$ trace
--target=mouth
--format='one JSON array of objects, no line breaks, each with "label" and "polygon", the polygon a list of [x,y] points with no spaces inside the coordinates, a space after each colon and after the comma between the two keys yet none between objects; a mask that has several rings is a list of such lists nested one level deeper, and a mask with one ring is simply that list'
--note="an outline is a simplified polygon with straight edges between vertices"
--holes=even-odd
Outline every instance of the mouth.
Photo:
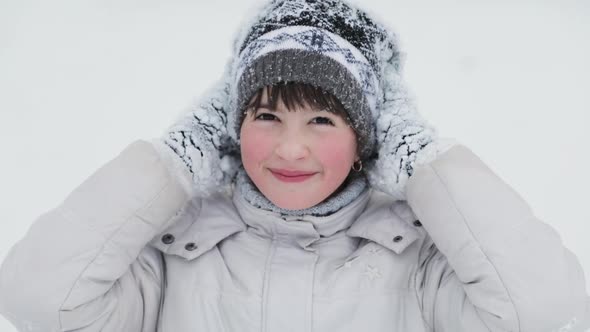
[{"label": "mouth", "polygon": [[287,182],[291,183],[296,182],[301,182],[305,181],[314,176],[317,172],[302,171],[298,171],[279,169],[270,169],[269,167],[270,172],[279,180],[283,182]]}]

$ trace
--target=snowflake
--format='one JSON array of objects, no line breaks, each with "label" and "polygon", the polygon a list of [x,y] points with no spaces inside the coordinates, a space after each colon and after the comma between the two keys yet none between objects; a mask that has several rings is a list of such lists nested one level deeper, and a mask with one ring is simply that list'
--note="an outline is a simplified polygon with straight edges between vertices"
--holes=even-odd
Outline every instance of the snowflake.
[{"label": "snowflake", "polygon": [[[574,326],[577,325],[578,321],[577,317],[573,317],[566,325],[560,328],[557,332],[564,332],[571,331]],[[590,331],[590,330],[585,331],[588,332]]]},{"label": "snowflake", "polygon": [[364,277],[365,275],[368,279],[373,280],[381,277],[381,273],[379,272],[378,268],[367,265],[365,272],[363,273]]}]

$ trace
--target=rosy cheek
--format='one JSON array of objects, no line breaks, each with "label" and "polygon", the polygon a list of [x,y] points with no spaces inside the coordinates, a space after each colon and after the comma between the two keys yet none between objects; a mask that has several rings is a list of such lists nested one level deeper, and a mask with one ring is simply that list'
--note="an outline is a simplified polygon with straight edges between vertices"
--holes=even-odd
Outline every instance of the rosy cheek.
[{"label": "rosy cheek", "polygon": [[242,161],[246,169],[251,169],[259,164],[270,156],[271,144],[272,141],[270,137],[262,131],[246,126],[245,126],[241,133],[241,149]]},{"label": "rosy cheek", "polygon": [[333,172],[341,176],[341,172],[348,174],[348,170],[350,165],[354,159],[355,153],[354,138],[352,138],[348,135],[340,135],[318,140],[317,151],[316,155],[321,159],[323,164]]}]

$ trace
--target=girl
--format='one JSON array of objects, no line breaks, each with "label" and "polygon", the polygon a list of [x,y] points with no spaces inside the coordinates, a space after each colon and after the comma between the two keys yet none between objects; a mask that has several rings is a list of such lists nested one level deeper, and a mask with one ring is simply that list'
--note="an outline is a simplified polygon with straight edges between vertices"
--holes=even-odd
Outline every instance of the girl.
[{"label": "girl", "polygon": [[365,13],[339,0],[276,0],[264,6],[235,40],[234,53],[221,80],[191,111],[177,120],[160,139],[135,141],[72,192],[61,205],[39,217],[24,238],[11,251],[0,269],[0,311],[21,331],[547,331],[584,331],[589,328],[589,305],[583,273],[575,256],[561,245],[558,233],[535,217],[526,202],[464,145],[440,137],[420,116],[408,96],[401,77],[400,54],[395,35]]}]

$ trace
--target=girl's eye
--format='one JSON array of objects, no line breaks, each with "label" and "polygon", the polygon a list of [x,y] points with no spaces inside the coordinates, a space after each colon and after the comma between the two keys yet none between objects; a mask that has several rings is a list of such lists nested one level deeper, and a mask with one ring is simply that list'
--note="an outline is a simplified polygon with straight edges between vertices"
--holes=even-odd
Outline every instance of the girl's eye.
[{"label": "girl's eye", "polygon": [[255,119],[258,120],[269,121],[269,120],[271,121],[276,119],[276,116],[272,115],[274,114],[266,113],[262,113],[258,115],[257,115]]},{"label": "girl's eye", "polygon": [[313,119],[312,118],[312,122],[317,124],[328,125],[334,126],[334,124],[332,120],[326,117],[317,117]]}]

